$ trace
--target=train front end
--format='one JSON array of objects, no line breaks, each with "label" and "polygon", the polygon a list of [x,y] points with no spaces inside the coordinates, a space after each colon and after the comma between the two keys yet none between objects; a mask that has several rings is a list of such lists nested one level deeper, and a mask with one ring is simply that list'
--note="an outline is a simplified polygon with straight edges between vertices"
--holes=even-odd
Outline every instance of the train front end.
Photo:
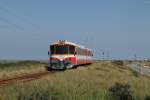
[{"label": "train front end", "polygon": [[62,70],[74,67],[76,64],[75,48],[73,45],[67,44],[66,45],[65,41],[60,41],[54,44],[50,45],[49,61],[49,62],[48,70]]}]

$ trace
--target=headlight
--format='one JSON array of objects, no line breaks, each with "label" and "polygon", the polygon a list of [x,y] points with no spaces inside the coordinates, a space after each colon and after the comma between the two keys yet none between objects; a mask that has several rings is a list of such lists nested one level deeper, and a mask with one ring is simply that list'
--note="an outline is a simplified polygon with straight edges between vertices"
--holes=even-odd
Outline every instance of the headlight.
[{"label": "headlight", "polygon": [[70,58],[68,58],[63,61],[65,65],[67,65],[71,63],[71,62]]}]

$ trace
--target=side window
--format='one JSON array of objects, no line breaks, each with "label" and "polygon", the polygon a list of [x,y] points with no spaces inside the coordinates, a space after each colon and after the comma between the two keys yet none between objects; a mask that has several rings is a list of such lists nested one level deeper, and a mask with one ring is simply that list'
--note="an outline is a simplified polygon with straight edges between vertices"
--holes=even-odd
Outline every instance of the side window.
[{"label": "side window", "polygon": [[50,53],[53,54],[54,54],[54,46],[50,46]]},{"label": "side window", "polygon": [[75,50],[75,47],[73,46],[69,46],[69,52],[70,54],[74,54]]}]

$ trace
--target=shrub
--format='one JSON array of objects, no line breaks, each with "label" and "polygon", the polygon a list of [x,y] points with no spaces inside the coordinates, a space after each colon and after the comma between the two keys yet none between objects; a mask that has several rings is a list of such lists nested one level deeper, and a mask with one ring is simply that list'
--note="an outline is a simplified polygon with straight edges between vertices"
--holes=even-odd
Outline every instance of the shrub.
[{"label": "shrub", "polygon": [[135,77],[138,77],[139,75],[140,74],[136,71],[132,70],[131,71]]},{"label": "shrub", "polygon": [[133,93],[130,87],[131,86],[127,84],[123,84],[117,83],[115,85],[110,88],[109,87],[109,92],[110,96],[114,98],[116,100],[134,100],[133,97],[132,93]]},{"label": "shrub", "polygon": [[116,60],[112,61],[112,63],[117,65],[122,66],[124,65],[124,62],[121,60]]},{"label": "shrub", "polygon": [[150,100],[150,96],[148,96],[144,99],[146,100]]},{"label": "shrub", "polygon": [[132,60],[128,60],[128,63],[133,63],[133,61]]}]

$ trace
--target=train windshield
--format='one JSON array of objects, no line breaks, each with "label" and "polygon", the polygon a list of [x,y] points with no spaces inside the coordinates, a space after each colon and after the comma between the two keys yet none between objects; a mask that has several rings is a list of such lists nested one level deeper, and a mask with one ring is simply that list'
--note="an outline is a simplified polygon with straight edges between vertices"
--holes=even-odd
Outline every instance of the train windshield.
[{"label": "train windshield", "polygon": [[66,45],[52,45],[50,49],[51,49],[51,54],[74,54],[75,48],[74,46]]}]

